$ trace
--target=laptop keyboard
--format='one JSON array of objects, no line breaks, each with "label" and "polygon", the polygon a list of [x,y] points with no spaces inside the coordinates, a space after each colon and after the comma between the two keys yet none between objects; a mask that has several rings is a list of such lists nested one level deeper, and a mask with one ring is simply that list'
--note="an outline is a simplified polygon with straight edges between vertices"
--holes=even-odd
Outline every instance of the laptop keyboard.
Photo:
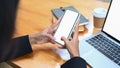
[{"label": "laptop keyboard", "polygon": [[90,44],[99,51],[101,52],[106,56],[116,63],[120,66],[120,46],[119,46],[110,40],[105,37],[101,34],[97,35],[94,37],[87,40],[85,41]]}]

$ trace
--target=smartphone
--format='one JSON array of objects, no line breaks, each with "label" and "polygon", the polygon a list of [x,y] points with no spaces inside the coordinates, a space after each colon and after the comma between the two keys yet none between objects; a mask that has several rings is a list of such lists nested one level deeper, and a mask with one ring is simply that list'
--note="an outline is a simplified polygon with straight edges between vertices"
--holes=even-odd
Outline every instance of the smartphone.
[{"label": "smartphone", "polygon": [[61,20],[60,21],[58,26],[54,34],[55,39],[56,37],[55,42],[56,42],[62,45],[66,44],[61,40],[62,35],[63,36],[68,39],[70,38],[73,31],[75,27],[78,22],[80,15],[79,13],[69,10],[66,10]]}]

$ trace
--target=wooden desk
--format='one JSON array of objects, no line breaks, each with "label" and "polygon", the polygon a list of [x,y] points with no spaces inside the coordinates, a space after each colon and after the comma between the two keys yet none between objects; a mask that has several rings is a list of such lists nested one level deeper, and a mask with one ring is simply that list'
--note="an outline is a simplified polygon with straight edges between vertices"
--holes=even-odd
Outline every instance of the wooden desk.
[{"label": "wooden desk", "polygon": [[[18,13],[16,23],[16,28],[15,37],[31,34],[33,34],[41,31],[52,24],[51,19],[52,18],[51,9],[56,8],[58,8],[62,6],[64,7],[65,6],[73,5],[78,10],[86,17],[90,19],[92,18],[92,13],[93,9],[97,7],[101,7],[108,8],[109,3],[105,3],[101,1],[95,0],[20,0],[18,11]],[[53,49],[57,48],[57,44],[55,45],[48,43],[49,44],[36,45],[32,45],[33,51],[32,53],[26,55],[10,61],[11,62],[14,64],[23,68],[55,68],[55,67],[59,62],[59,64],[63,64],[65,61],[60,58],[60,56],[55,53]]]}]

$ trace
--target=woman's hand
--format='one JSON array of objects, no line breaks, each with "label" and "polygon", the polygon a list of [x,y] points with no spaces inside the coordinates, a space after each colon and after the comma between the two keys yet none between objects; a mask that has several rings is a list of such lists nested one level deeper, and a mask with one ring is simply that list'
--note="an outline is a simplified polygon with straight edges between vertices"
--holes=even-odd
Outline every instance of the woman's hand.
[{"label": "woman's hand", "polygon": [[50,42],[55,43],[54,39],[55,40],[55,38],[53,36],[53,34],[57,25],[59,24],[57,23],[61,20],[60,19],[57,21],[58,22],[54,24],[47,28],[41,32],[36,34],[30,35],[29,34],[29,39],[31,44],[41,44]]},{"label": "woman's hand", "polygon": [[79,51],[78,42],[79,44],[78,35],[78,31],[79,25],[78,23],[76,27],[75,28],[75,32],[74,30],[73,37],[72,38],[68,40],[64,37],[62,37],[62,39],[65,43],[65,45],[70,54],[71,59],[73,57],[75,57],[80,56]]}]

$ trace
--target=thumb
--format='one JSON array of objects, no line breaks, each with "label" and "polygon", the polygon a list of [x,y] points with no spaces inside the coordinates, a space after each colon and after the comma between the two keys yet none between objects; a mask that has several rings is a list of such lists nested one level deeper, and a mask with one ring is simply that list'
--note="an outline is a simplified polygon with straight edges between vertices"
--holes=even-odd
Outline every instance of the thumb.
[{"label": "thumb", "polygon": [[68,40],[63,36],[62,35],[61,40],[65,42],[65,44],[66,44]]},{"label": "thumb", "polygon": [[55,39],[52,35],[48,34],[45,35],[51,40],[55,40]]},{"label": "thumb", "polygon": [[46,36],[49,38],[51,43],[55,44],[55,37],[51,35],[47,34]]}]

